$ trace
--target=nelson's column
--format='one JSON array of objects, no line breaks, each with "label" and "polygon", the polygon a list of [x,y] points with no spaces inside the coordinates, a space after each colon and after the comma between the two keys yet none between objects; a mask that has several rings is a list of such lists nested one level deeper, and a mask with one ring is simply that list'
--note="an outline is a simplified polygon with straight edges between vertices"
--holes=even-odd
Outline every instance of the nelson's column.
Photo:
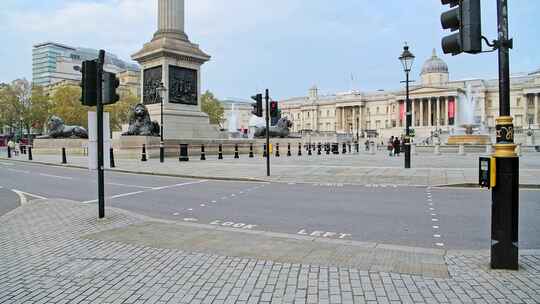
[{"label": "nelson's column", "polygon": [[131,57],[141,65],[142,81],[142,101],[147,107],[153,120],[160,121],[161,110],[160,105],[160,98],[157,89],[162,81],[167,90],[163,97],[164,133],[164,138],[169,140],[180,139],[209,138],[219,138],[218,129],[210,125],[208,115],[201,111],[200,94],[200,78],[201,65],[210,60],[210,56],[200,50],[198,45],[190,42],[184,31],[184,0],[158,0],[158,29],[152,40],[144,45],[142,49]]}]

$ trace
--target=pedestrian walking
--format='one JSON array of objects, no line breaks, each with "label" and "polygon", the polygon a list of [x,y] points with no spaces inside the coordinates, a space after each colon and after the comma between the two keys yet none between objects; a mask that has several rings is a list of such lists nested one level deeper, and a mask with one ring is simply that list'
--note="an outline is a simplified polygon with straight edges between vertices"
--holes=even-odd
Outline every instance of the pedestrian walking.
[{"label": "pedestrian walking", "polygon": [[396,137],[394,140],[394,152],[395,156],[398,156],[399,157],[401,151],[400,140]]},{"label": "pedestrian walking", "polygon": [[394,156],[394,143],[393,145],[394,140],[394,136],[391,136],[390,140],[388,141],[387,148],[389,152],[389,156],[392,157]]}]

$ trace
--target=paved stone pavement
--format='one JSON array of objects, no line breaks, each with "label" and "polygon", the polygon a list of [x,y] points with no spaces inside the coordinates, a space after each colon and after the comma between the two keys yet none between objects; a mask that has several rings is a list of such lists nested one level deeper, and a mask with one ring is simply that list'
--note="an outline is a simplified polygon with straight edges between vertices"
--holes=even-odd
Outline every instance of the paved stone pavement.
[{"label": "paved stone pavement", "polygon": [[[301,263],[291,263],[245,257],[226,256],[208,253],[195,253],[157,246],[134,244],[128,240],[114,241],[92,239],[84,236],[106,234],[108,230],[124,229],[132,225],[142,225],[150,219],[116,209],[107,209],[108,219],[98,221],[95,217],[96,207],[67,201],[53,201],[37,200],[21,206],[0,218],[0,303],[540,303],[540,251],[522,252],[519,271],[492,271],[487,267],[488,256],[483,252],[447,252],[444,258],[448,266],[449,278],[439,278],[394,272],[368,271],[355,268]],[[139,236],[133,235],[133,241]]]},{"label": "paved stone pavement", "polygon": [[[200,178],[250,179],[286,182],[333,183],[357,184],[361,185],[376,184],[427,186],[478,184],[478,159],[482,154],[470,154],[463,156],[452,154],[445,154],[438,156],[427,153],[421,153],[413,156],[412,169],[408,170],[403,169],[403,157],[390,157],[385,153],[379,152],[375,155],[363,154],[297,156],[289,157],[272,158],[271,165],[272,177],[266,177],[266,162],[259,156],[251,159],[246,155],[241,155],[239,160],[229,155],[225,156],[225,160],[217,160],[215,156],[208,156],[208,161],[201,161],[194,157],[188,162],[180,163],[174,158],[168,158],[165,164],[160,164],[158,159],[152,159],[147,162],[143,162],[133,159],[116,159],[117,170],[143,173],[171,175]],[[540,186],[540,153],[526,153],[520,159],[520,184]],[[59,164],[62,160],[60,155],[34,155],[34,161],[52,164]],[[88,167],[87,157],[68,156],[69,165]],[[26,156],[22,155],[15,159],[26,160]]]}]

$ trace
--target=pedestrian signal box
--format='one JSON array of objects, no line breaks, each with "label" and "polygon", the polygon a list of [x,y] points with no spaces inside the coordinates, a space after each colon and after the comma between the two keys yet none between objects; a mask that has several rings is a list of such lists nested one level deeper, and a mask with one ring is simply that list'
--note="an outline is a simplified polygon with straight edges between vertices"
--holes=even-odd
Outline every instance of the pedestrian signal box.
[{"label": "pedestrian signal box", "polygon": [[479,184],[481,187],[490,189],[496,186],[496,159],[492,157],[481,157],[479,160]]}]

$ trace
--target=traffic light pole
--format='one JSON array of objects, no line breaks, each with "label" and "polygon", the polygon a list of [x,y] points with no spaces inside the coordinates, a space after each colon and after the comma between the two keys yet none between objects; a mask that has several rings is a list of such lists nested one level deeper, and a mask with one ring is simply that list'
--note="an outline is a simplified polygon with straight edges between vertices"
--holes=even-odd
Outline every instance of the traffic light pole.
[{"label": "traffic light pole", "polygon": [[496,131],[497,135],[494,155],[495,161],[496,183],[492,190],[492,224],[491,268],[496,269],[505,269],[518,270],[519,266],[518,238],[519,210],[519,158],[515,152],[513,121],[510,108],[509,50],[513,47],[508,35],[508,7],[507,0],[497,0],[498,20],[498,38],[499,82],[499,101],[500,115],[496,121]]},{"label": "traffic light pole", "polygon": [[105,60],[105,51],[100,49],[99,54],[98,62],[97,79],[97,96],[96,100],[97,122],[97,150],[98,163],[97,167],[98,173],[98,211],[100,219],[105,217],[105,209],[104,186],[104,157],[103,150],[104,146],[103,125],[103,96],[102,91],[103,83],[103,68]]},{"label": "traffic light pole", "polygon": [[266,150],[266,155],[267,161],[266,159],[267,165],[267,175],[269,178],[270,174],[270,150],[269,129],[270,125],[269,104],[269,99],[270,99],[269,95],[269,91],[267,88],[265,92],[266,112],[266,146],[267,152]]}]

